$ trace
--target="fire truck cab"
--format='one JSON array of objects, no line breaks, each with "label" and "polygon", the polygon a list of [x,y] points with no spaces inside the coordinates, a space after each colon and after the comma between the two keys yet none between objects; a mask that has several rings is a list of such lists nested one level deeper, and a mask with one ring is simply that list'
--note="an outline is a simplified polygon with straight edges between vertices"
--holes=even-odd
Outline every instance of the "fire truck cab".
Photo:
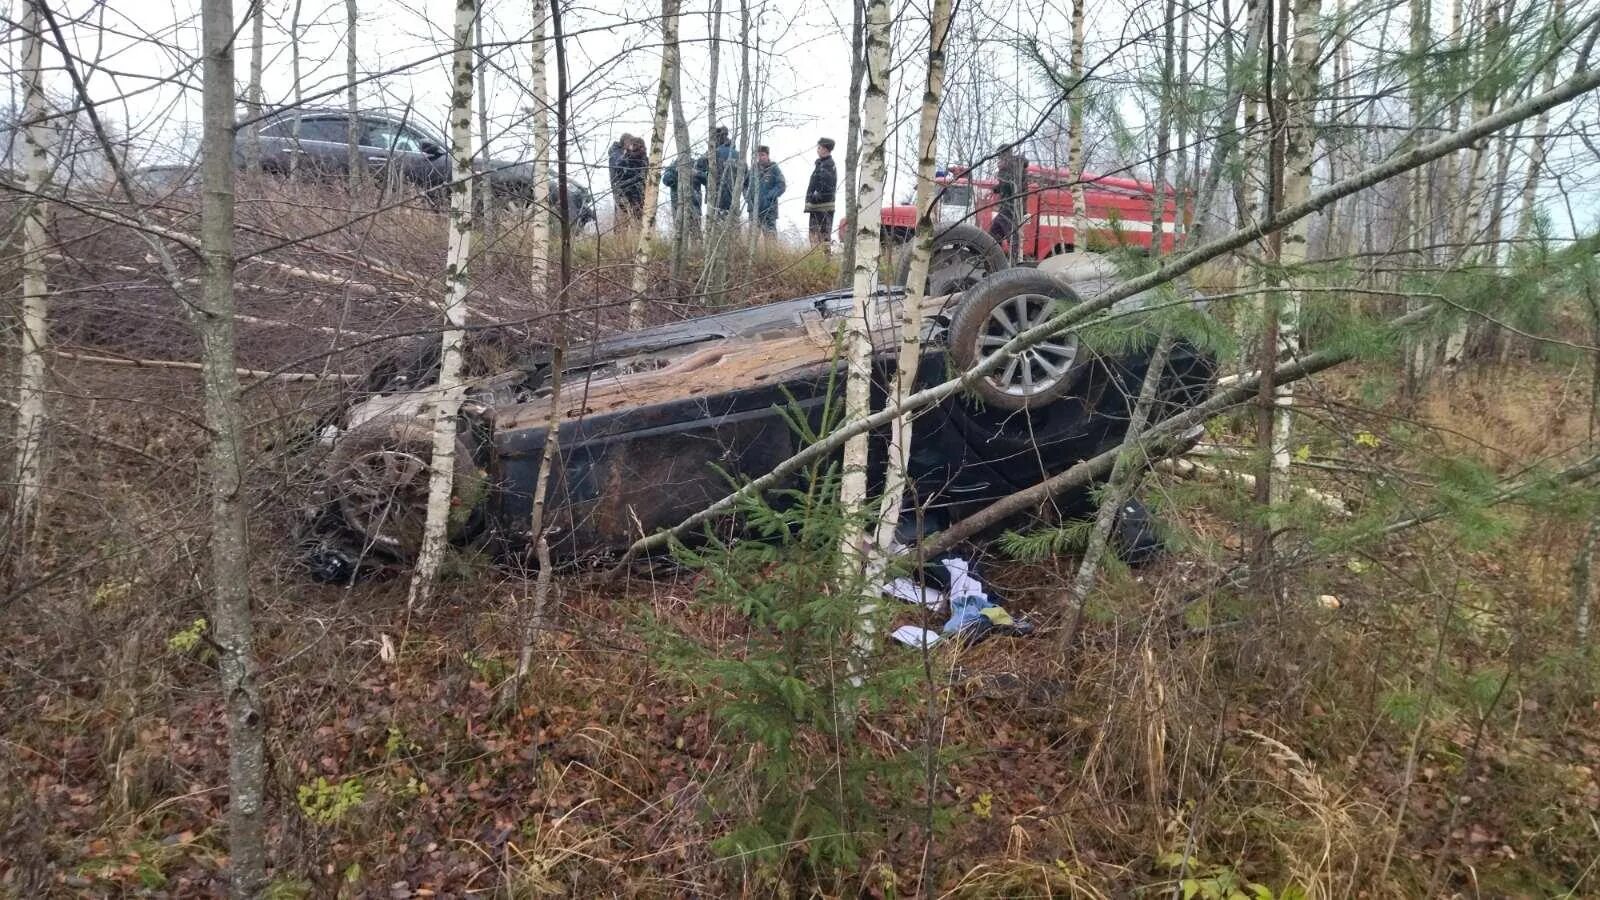
[{"label": "fire truck cab", "polygon": [[[1004,239],[1000,244],[1015,258],[1035,261],[1076,249],[1102,250],[1117,247],[1151,248],[1154,230],[1152,214],[1155,185],[1130,178],[1083,173],[1085,209],[1083,242],[1076,233],[1073,199],[1074,177],[1065,169],[1029,165],[1023,195],[1023,217],[1016,235],[1020,246],[1014,254]],[[994,177],[976,177],[968,168],[953,166],[936,174],[935,225],[945,227],[965,222],[989,232],[999,207]],[[1193,208],[1189,198],[1184,198],[1180,220],[1180,205],[1169,187],[1164,193],[1159,246],[1163,252],[1172,251],[1177,231],[1192,224]],[[915,230],[916,212],[913,204],[886,206],[881,213],[884,238],[898,242],[909,241]],[[839,233],[842,239],[849,225],[841,221]]]}]

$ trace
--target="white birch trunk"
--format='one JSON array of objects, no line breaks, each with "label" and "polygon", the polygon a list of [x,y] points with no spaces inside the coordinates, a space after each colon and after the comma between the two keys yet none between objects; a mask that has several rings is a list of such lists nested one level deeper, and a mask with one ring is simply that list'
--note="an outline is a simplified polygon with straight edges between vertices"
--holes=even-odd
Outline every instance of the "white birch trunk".
[{"label": "white birch trunk", "polygon": [[[866,77],[866,65],[863,42],[866,31],[865,0],[851,0],[852,12],[851,78],[847,106],[847,129],[844,168],[838,175],[839,183],[848,187],[844,192],[844,218],[853,225],[843,237],[841,251],[841,266],[839,284],[840,289],[852,286],[857,252],[855,223],[859,216],[859,199],[854,189],[860,164],[861,142],[861,102],[862,84]],[[824,246],[830,246],[831,235]]]},{"label": "white birch trunk", "polygon": [[1074,182],[1071,192],[1073,211],[1073,243],[1075,252],[1086,252],[1087,219],[1085,187],[1082,181],[1084,174],[1083,134],[1085,101],[1084,94],[1086,87],[1083,80],[1086,35],[1085,16],[1085,0],[1073,0],[1070,63],[1073,96],[1069,108],[1069,153],[1068,170]]},{"label": "white birch trunk", "polygon": [[530,43],[531,52],[530,79],[533,147],[531,192],[532,198],[527,252],[529,260],[530,282],[535,301],[545,296],[549,289],[550,260],[549,159],[550,142],[549,105],[545,48],[545,19],[548,13],[547,0],[533,0],[532,9],[533,27]]},{"label": "white birch trunk", "polygon": [[236,41],[231,0],[205,0],[202,9],[203,56],[202,233],[203,284],[198,313],[192,317],[200,340],[206,426],[211,436],[209,451],[211,509],[210,568],[212,599],[212,629],[217,648],[229,744],[229,798],[227,819],[231,896],[252,899],[266,886],[266,856],[264,840],[264,716],[255,687],[247,521],[248,498],[245,482],[246,436],[235,364],[233,274],[235,95],[233,47]]},{"label": "white birch trunk", "polygon": [[[1410,240],[1414,265],[1431,262],[1429,250],[1432,215],[1428,183],[1435,166],[1428,166],[1409,173],[1410,198],[1408,206],[1411,233]],[[1420,60],[1431,40],[1431,0],[1410,0],[1410,52],[1414,59]],[[1406,338],[1409,349],[1406,359],[1408,393],[1414,393],[1427,374],[1431,360],[1431,342],[1427,336],[1418,334]],[[1420,81],[1412,87],[1409,98],[1411,127],[1420,129],[1425,115],[1425,87]],[[1414,299],[1407,306],[1414,309],[1418,304]]]},{"label": "white birch trunk", "polygon": [[[1319,30],[1320,0],[1294,0],[1294,34],[1289,73],[1289,96],[1287,106],[1283,207],[1292,208],[1306,201],[1310,195],[1315,153],[1314,114],[1318,91]],[[1288,497],[1293,395],[1293,382],[1274,386],[1274,424],[1271,445],[1273,476],[1271,483],[1274,504]],[[1280,354],[1290,360],[1300,356],[1298,325],[1303,297],[1291,289],[1279,321]],[[1307,261],[1310,219],[1300,219],[1285,229],[1279,263],[1291,270]],[[1291,276],[1291,282],[1302,281],[1302,276]]]},{"label": "white birch trunk", "polygon": [[23,3],[21,68],[25,79],[22,134],[24,151],[20,174],[23,191],[21,273],[21,323],[17,397],[16,440],[12,471],[16,492],[12,518],[18,558],[24,571],[30,564],[32,536],[40,508],[43,479],[42,459],[46,421],[46,354],[48,347],[48,300],[45,264],[47,250],[46,207],[41,197],[49,190],[47,106],[43,88],[42,55],[42,23],[37,2]]},{"label": "white birch trunk", "polygon": [[667,122],[672,99],[673,76],[679,66],[677,37],[680,0],[662,0],[663,55],[652,126],[648,165],[645,173],[643,223],[638,232],[634,254],[629,315],[629,328],[638,329],[645,325],[646,308],[645,293],[649,280],[648,269],[650,246],[656,235],[659,200],[659,185],[666,138]]},{"label": "white birch trunk", "polygon": [[468,264],[472,242],[472,217],[474,192],[472,131],[475,51],[473,36],[477,8],[475,0],[458,0],[453,35],[453,90],[450,116],[452,168],[447,258],[444,273],[445,297],[441,335],[441,358],[433,416],[433,440],[424,535],[408,596],[408,608],[428,603],[446,547],[457,437],[457,418],[463,395],[463,343],[467,318]]},{"label": "white birch trunk", "polygon": [[[869,0],[866,11],[865,52],[867,69],[864,90],[862,139],[863,161],[856,191],[859,199],[857,222],[853,223],[858,248],[853,274],[853,306],[845,328],[846,386],[843,424],[847,425],[870,416],[873,351],[869,314],[877,288],[882,196],[886,178],[887,96],[890,20],[887,0]],[[842,544],[844,564],[858,571],[865,559],[865,526],[860,521],[867,497],[868,434],[861,432],[844,444],[841,477],[841,509],[849,522]]]},{"label": "white birch trunk", "polygon": [[[930,16],[930,37],[925,91],[919,117],[919,157],[914,201],[917,214],[916,234],[903,304],[899,352],[887,402],[899,405],[914,387],[921,356],[922,309],[934,237],[933,204],[938,142],[938,126],[946,64],[945,50],[952,14],[952,0],[933,0]],[[896,417],[890,424],[888,458],[874,550],[875,561],[887,561],[902,508],[913,427],[911,414]]]}]

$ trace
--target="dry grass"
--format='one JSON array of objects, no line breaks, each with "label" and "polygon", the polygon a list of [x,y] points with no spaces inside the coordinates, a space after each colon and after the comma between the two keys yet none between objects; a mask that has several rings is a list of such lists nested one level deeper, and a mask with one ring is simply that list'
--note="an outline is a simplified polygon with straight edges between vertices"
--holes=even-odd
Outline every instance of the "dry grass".
[{"label": "dry grass", "polygon": [[[1108,581],[1092,603],[1083,645],[1063,650],[1053,627],[1026,641],[997,640],[936,660],[937,731],[955,754],[930,801],[951,821],[933,837],[932,884],[917,884],[927,835],[911,820],[882,837],[879,855],[854,876],[881,886],[893,872],[901,896],[1109,898],[1172,885],[1162,855],[1187,852],[1195,871],[1225,869],[1279,889],[1294,883],[1319,898],[1424,894],[1436,856],[1447,860],[1440,895],[1535,896],[1592,889],[1600,743],[1593,674],[1571,656],[1564,574],[1576,536],[1569,524],[1525,512],[1523,529],[1492,548],[1465,546],[1441,528],[1286,572],[1287,602],[1199,587],[1243,560],[1239,510],[1214,490],[1202,498],[1160,483],[1151,489],[1204,546],[1181,558]],[[712,817],[706,790],[750,766],[751,748],[730,746],[690,689],[661,675],[638,633],[644,611],[700,641],[738,652],[746,624],[697,602],[694,581],[669,572],[594,591],[566,578],[558,615],[522,707],[497,716],[491,692],[513,658],[520,576],[464,558],[432,607],[407,615],[398,580],[341,589],[310,584],[292,567],[293,497],[308,486],[290,442],[337,393],[321,386],[276,386],[247,393],[255,453],[251,491],[261,684],[270,717],[272,842],[279,888],[308,895],[383,894],[393,886],[525,896],[731,896],[741,876],[716,862],[709,845],[726,824]],[[64,362],[54,368],[48,514],[38,569],[49,577],[0,609],[0,891],[31,897],[138,892],[201,896],[220,889],[225,766],[215,673],[205,645],[172,640],[206,613],[204,503],[198,490],[203,443],[192,376]],[[444,232],[436,212],[403,208],[348,223],[349,198],[323,188],[246,185],[244,246],[344,281],[307,281],[259,264],[241,267],[241,365],[358,372],[402,337],[429,333]],[[1415,415],[1426,427],[1412,445],[1391,438],[1392,408],[1357,408],[1354,380],[1328,379],[1306,393],[1309,416],[1384,437],[1361,461],[1405,472],[1440,445],[1475,454],[1501,472],[1561,452],[1586,436],[1587,389],[1564,369],[1464,374],[1437,387]],[[181,316],[134,241],[64,217],[56,341],[105,353],[193,358]],[[526,229],[507,223],[482,252],[473,307],[545,335],[552,298],[527,286]],[[580,273],[568,305],[585,336],[621,324],[631,248],[622,238],[588,236],[577,249]],[[817,255],[772,248],[735,263],[735,305],[825,290],[836,273]],[[990,580],[1012,610],[1055,623],[1072,560],[996,565]],[[1515,691],[1488,716],[1476,762],[1470,762],[1473,675],[1515,670]],[[331,822],[308,818],[298,792],[318,779],[362,786],[356,808]],[[876,745],[918,747],[926,725],[921,708],[870,716],[862,726]],[[662,320],[702,311],[667,284],[651,314]],[[1416,777],[1399,831],[1398,801],[1414,735]],[[175,227],[193,227],[193,210],[174,200],[160,212]],[[312,243],[268,250],[280,237],[322,230]],[[1344,600],[1335,612],[1302,601],[1325,591]],[[1399,713],[1427,698],[1422,725]],[[1399,841],[1393,865],[1381,866],[1391,834]],[[1455,805],[1459,836],[1441,834]]]}]

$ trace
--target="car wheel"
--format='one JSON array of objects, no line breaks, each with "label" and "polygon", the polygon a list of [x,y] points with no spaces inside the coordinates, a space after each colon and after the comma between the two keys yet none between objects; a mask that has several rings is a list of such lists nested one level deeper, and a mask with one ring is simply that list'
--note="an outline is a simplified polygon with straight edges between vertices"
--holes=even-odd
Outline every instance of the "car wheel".
[{"label": "car wheel", "polygon": [[[345,524],[362,536],[369,545],[403,560],[413,560],[421,548],[425,523],[433,437],[430,425],[411,420],[367,422],[339,437],[329,458],[326,468],[335,505]],[[485,476],[476,466],[467,447],[458,436],[454,461],[452,508],[448,535],[452,540],[468,536],[472,512],[481,497]]]},{"label": "car wheel", "polygon": [[[948,338],[952,361],[963,372],[1019,334],[1044,322],[1064,308],[1076,304],[1079,298],[1072,290],[1045,273],[1030,269],[1013,269],[990,275],[966,291],[951,320]],[[1020,410],[1048,404],[1071,392],[1083,373],[1077,336],[1070,334],[1053,336],[1026,349],[977,381],[972,388],[983,403],[1005,410]]]},{"label": "car wheel", "polygon": [[[963,223],[950,226],[937,233],[934,240],[926,285],[926,296],[932,297],[949,295],[969,289],[987,276],[1010,267],[1010,262],[1004,251],[991,236],[973,225]],[[914,242],[909,242],[900,249],[896,272],[896,281],[904,286],[909,280]]]}]

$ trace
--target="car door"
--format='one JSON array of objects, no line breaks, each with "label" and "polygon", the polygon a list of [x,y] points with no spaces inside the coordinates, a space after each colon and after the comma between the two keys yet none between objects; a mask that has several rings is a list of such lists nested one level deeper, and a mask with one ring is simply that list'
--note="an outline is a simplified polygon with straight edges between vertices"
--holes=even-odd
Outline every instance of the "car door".
[{"label": "car door", "polygon": [[348,173],[349,167],[348,149],[349,137],[349,118],[338,115],[307,115],[300,118],[298,139],[291,138],[288,152],[298,155],[298,165],[306,167],[316,173],[327,175],[343,175]]},{"label": "car door", "polygon": [[447,181],[441,163],[444,159],[442,149],[418,130],[400,122],[383,119],[368,119],[366,125],[362,150],[370,168],[385,181],[391,191],[402,189],[405,183],[427,190]]}]

